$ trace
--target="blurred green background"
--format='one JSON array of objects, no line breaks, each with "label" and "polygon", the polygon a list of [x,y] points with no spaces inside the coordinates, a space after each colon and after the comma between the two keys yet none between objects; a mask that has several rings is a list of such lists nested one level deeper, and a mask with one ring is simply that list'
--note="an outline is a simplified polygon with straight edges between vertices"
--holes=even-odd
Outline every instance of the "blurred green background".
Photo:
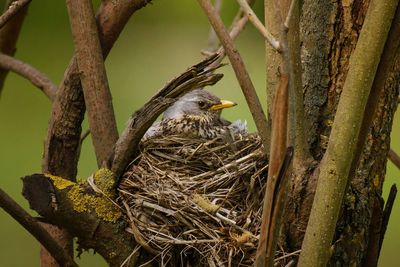
[{"label": "blurred green background", "polygon": [[[206,48],[209,29],[209,24],[195,1],[186,1],[172,0],[166,1],[154,0],[152,4],[136,13],[129,22],[106,61],[106,65],[119,131],[123,130],[127,118],[170,79],[201,59],[200,50]],[[21,182],[20,177],[40,171],[44,140],[52,104],[42,93],[27,81],[11,73],[8,77],[0,101],[0,187],[18,201],[24,208],[28,209],[27,203],[21,195]],[[73,53],[73,48],[67,14],[63,1],[43,0],[32,2],[18,43],[16,57],[36,67],[48,75],[57,85],[62,79],[63,73]],[[4,211],[0,211],[0,266],[18,267],[23,266],[39,266],[39,244]],[[246,64],[262,102],[266,103],[265,88],[264,43],[262,37],[249,25],[236,42]],[[224,98],[236,101],[239,105],[233,109],[224,111],[224,116],[230,120],[241,119],[247,121],[251,130],[255,129],[248,109],[232,70],[227,66],[220,71],[226,76],[219,84],[211,89],[216,94]],[[399,227],[400,217],[398,200],[394,207],[380,260],[379,266],[394,266],[400,248]],[[97,169],[90,138],[83,144],[78,177],[85,178]],[[100,256],[85,252],[78,261],[79,266],[107,266]],[[384,192],[386,197],[390,185],[400,178],[400,171],[389,163]],[[237,7],[236,3],[226,1],[222,18],[228,23],[236,13]],[[397,115],[394,125],[392,147],[400,152],[400,143],[398,137],[400,133],[400,119]],[[262,17],[261,0],[256,6],[257,13]],[[89,128],[85,120],[83,130]],[[4,6],[4,0],[1,0],[0,7]]]}]

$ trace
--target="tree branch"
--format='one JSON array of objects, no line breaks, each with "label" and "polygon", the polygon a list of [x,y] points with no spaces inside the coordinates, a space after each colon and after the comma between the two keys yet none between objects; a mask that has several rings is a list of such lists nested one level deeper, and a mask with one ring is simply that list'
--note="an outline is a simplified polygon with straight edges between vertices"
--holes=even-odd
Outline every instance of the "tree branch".
[{"label": "tree branch", "polygon": [[[64,78],[58,90],[53,106],[45,144],[42,168],[42,173],[50,173],[64,177],[71,180],[75,180],[79,155],[81,124],[84,117],[85,108],[77,64],[75,55],[73,56],[67,69],[64,74]],[[106,57],[131,15],[136,11],[148,4],[150,0],[120,0],[116,2],[112,0],[103,0],[97,15],[97,22],[100,40],[104,58]],[[10,25],[11,21],[2,29],[6,29]],[[43,253],[42,260],[46,258],[46,253]],[[72,244],[72,242],[63,242],[67,245]],[[64,232],[62,234],[68,237],[68,233]],[[10,30],[10,34],[14,34],[14,31]],[[76,224],[78,221],[70,222]]]},{"label": "tree branch", "polygon": [[212,85],[219,81],[223,76],[220,74],[211,74],[216,69],[209,67],[219,60],[219,54],[214,54],[201,62],[191,67],[183,73],[168,83],[139,110],[133,114],[128,123],[128,125],[124,131],[116,144],[115,149],[112,167],[112,170],[118,178],[123,172],[127,166],[134,157],[138,150],[138,144],[147,130],[162,112],[163,112],[181,96],[193,89],[200,88],[208,85]]},{"label": "tree branch", "polygon": [[0,206],[30,233],[34,237],[46,248],[57,261],[61,266],[78,266],[63,248],[58,245],[58,244],[49,234],[37,221],[36,219],[31,216],[9,196],[0,188]]},{"label": "tree branch", "polygon": [[330,256],[330,248],[343,198],[348,182],[350,167],[356,148],[356,142],[360,129],[366,104],[384,45],[398,1],[396,0],[382,2],[373,0],[370,4],[356,48],[350,58],[349,69],[338,106],[329,141],[328,147],[320,166],[320,173],[317,184],[316,192],[299,260],[298,267],[322,266],[326,264]]},{"label": "tree branch", "polygon": [[0,53],[0,68],[6,70],[10,70],[20,75],[30,81],[34,85],[43,91],[48,98],[52,101],[55,99],[57,88],[57,86],[52,83],[49,78],[39,71],[30,65],[14,58],[10,56]]},{"label": "tree branch", "polygon": [[398,168],[400,169],[400,157],[394,150],[390,149],[388,153],[388,157],[393,164]]},{"label": "tree branch", "polygon": [[[38,174],[27,176],[23,178],[23,195],[29,201],[30,207],[36,211],[48,221],[65,228],[75,237],[79,239],[79,245],[81,249],[88,249],[92,248],[104,258],[110,266],[119,266],[129,257],[128,264],[123,266],[134,266],[136,259],[136,255],[131,255],[134,250],[136,243],[130,234],[126,233],[127,224],[119,207],[115,206],[109,199],[115,199],[116,189],[116,181],[111,171],[104,169],[99,169],[93,176],[92,181],[102,193],[96,193],[87,181],[80,183],[75,183],[57,176]],[[53,192],[53,197],[57,198],[57,205],[49,205],[52,201],[52,197],[48,192]]]},{"label": "tree branch", "polygon": [[13,1],[8,8],[0,17],[0,28],[1,28],[12,18],[19,12],[27,5],[32,1],[30,0],[15,0],[17,1]]},{"label": "tree branch", "polygon": [[249,5],[247,1],[248,0],[237,0],[237,1],[246,15],[250,21],[255,27],[263,36],[268,42],[276,51],[280,52],[280,43],[268,30],[258,18],[257,16]]},{"label": "tree branch", "polygon": [[[267,184],[263,202],[262,219],[259,242],[257,250],[255,265],[257,267],[273,266],[273,262],[275,254],[277,241],[280,229],[280,223],[283,213],[283,209],[287,194],[287,182],[280,184],[280,180],[286,177],[278,177],[283,163],[287,146],[288,90],[289,78],[287,74],[281,76],[279,86],[276,90],[274,105],[274,109],[272,121],[272,131],[270,153]],[[277,194],[279,186],[283,191],[279,194]],[[278,195],[281,199],[278,202]],[[281,205],[276,205],[277,202]]]},{"label": "tree branch", "polygon": [[[28,9],[29,5],[25,5],[25,7],[20,10],[17,14],[14,15],[4,27],[0,29],[0,52],[12,56],[15,54],[16,48],[16,43],[26,14]],[[9,70],[0,69],[0,95],[6,78]],[[13,1],[7,0],[5,7],[5,13]]]},{"label": "tree branch", "polygon": [[380,233],[379,252],[380,253],[382,246],[383,242],[386,232],[389,220],[392,210],[397,194],[397,188],[395,184],[394,183],[391,187],[388,198],[386,202],[385,207],[383,211],[382,222]]},{"label": "tree branch", "polygon": [[266,153],[269,153],[270,136],[268,130],[268,126],[267,121],[254,87],[240,55],[234,46],[233,42],[221,19],[214,9],[209,0],[198,0],[198,2],[207,16],[209,20],[220,40],[230,61],[247,102],[251,112]]},{"label": "tree branch", "polygon": [[90,129],[99,168],[104,165],[110,157],[114,145],[118,138],[118,134],[107,77],[97,30],[92,4],[90,0],[67,0],[67,4],[71,27],[75,46],[78,68],[80,72],[80,77],[83,88],[84,97],[87,110]]}]

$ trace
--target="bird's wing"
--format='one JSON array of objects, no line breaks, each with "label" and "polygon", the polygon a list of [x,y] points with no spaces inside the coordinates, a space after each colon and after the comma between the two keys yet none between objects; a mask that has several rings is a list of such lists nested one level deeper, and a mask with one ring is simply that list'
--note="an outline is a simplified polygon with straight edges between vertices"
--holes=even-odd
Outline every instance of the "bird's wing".
[{"label": "bird's wing", "polygon": [[156,136],[162,133],[162,129],[160,123],[161,122],[156,122],[148,129],[143,137],[145,139],[151,138]]},{"label": "bird's wing", "polygon": [[235,135],[236,134],[247,134],[248,132],[247,125],[247,121],[235,120],[237,121],[232,122],[228,127],[231,133]]}]

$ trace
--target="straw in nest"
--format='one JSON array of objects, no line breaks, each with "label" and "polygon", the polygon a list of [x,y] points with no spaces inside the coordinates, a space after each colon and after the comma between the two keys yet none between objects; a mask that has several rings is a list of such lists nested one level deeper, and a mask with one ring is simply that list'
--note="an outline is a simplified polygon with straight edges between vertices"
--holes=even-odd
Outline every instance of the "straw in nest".
[{"label": "straw in nest", "polygon": [[166,136],[154,138],[142,142],[140,156],[132,162],[120,185],[120,200],[124,205],[129,216],[131,226],[129,230],[140,245],[154,256],[161,266],[187,266],[187,262],[192,266],[251,266],[255,257],[261,220],[262,194],[266,176],[267,162],[262,150],[260,138],[253,134],[237,135],[230,141],[218,138],[212,140],[190,139],[177,136]]}]

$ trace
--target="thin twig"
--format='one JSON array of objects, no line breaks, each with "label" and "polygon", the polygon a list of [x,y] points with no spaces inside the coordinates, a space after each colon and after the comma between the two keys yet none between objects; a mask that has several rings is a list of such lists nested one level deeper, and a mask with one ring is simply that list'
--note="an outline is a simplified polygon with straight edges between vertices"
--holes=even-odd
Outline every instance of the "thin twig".
[{"label": "thin twig", "polygon": [[280,46],[280,42],[269,32],[263,24],[258,18],[257,16],[249,5],[247,1],[248,0],[237,0],[237,1],[245,13],[248,17],[250,21],[255,27],[264,37],[268,42],[276,51],[280,52],[281,50]]},{"label": "thin twig", "polygon": [[400,169],[400,156],[392,149],[390,149],[388,153],[388,157],[391,162],[398,168]]},{"label": "thin twig", "polygon": [[[0,29],[0,52],[12,56],[15,54],[16,49],[16,45],[23,22],[28,9],[29,4],[25,6],[25,7],[12,17],[8,23],[4,27]],[[0,93],[2,91],[6,77],[8,73],[8,70],[0,69]],[[13,1],[11,0],[7,0],[5,6],[5,13]]]},{"label": "thin twig", "polygon": [[[210,28],[208,42],[207,52],[211,54],[216,52],[218,48],[218,39],[216,34],[213,28],[211,26]],[[217,12],[220,13],[222,6],[222,4],[223,0],[216,0],[214,4],[214,6]]]},{"label": "thin twig", "polygon": [[391,187],[390,191],[383,213],[381,229],[380,234],[381,234],[380,238],[379,249],[379,253],[380,253],[384,239],[388,224],[390,216],[392,211],[393,205],[397,195],[397,189],[396,184],[393,184]]},{"label": "thin twig", "polygon": [[111,94],[109,88],[100,44],[91,0],[67,0],[67,4],[71,27],[75,48],[80,76],[83,89],[86,107],[88,114],[89,124],[97,160],[98,167],[108,165],[107,161],[111,156],[114,144],[118,139],[118,133],[112,103]]},{"label": "thin twig", "polygon": [[57,86],[52,83],[49,78],[39,71],[30,65],[14,58],[5,54],[0,54],[0,67],[6,70],[10,70],[20,75],[28,80],[33,84],[43,91],[48,98],[53,101],[56,95]]},{"label": "thin twig", "polygon": [[[266,189],[263,202],[262,219],[260,234],[260,238],[257,250],[255,266],[259,267],[272,266],[273,261],[275,254],[275,249],[279,230],[280,221],[283,209],[283,205],[279,207],[274,205],[278,199],[277,189],[279,186],[278,176],[281,170],[283,160],[285,156],[287,143],[287,127],[288,105],[288,87],[289,79],[288,75],[282,75],[277,89],[273,108],[272,131],[270,153],[268,176]],[[283,195],[282,198],[285,199],[287,195]]]},{"label": "thin twig", "polygon": [[211,0],[198,0],[198,2],[207,16],[210,22],[217,34],[227,54],[235,73],[253,117],[259,134],[261,138],[266,153],[269,153],[270,136],[269,136],[267,120],[249,75],[246,69],[240,54],[234,46],[233,42],[220,17],[215,11],[210,1]]},{"label": "thin twig", "polygon": [[286,29],[289,29],[290,22],[292,18],[293,14],[293,9],[294,11],[295,7],[298,3],[298,1],[296,0],[291,0],[291,2],[288,13],[285,20],[284,25]]},{"label": "thin twig", "polygon": [[46,248],[57,261],[61,266],[78,266],[74,261],[63,248],[58,245],[58,244],[48,232],[38,223],[36,219],[31,216],[9,196],[0,188],[0,206],[30,233],[34,237]]},{"label": "thin twig", "polygon": [[0,28],[1,28],[12,18],[28,4],[32,1],[30,0],[15,0],[17,1],[13,1],[9,7],[0,17]]}]

